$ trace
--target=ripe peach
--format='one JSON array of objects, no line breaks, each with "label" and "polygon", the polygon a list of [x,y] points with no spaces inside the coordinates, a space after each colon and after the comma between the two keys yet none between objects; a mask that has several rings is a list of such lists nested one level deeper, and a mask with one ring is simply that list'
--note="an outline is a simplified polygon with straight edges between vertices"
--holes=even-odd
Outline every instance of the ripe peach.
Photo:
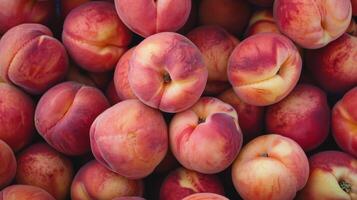
[{"label": "ripe peach", "polygon": [[217,194],[211,193],[195,193],[197,194],[193,194],[182,199],[183,200],[229,200],[229,199],[223,196]]},{"label": "ripe peach", "polygon": [[51,196],[48,192],[38,187],[27,185],[12,185],[0,191],[0,199],[3,200],[56,200],[55,198]]},{"label": "ripe peach", "polygon": [[268,7],[272,6],[274,2],[274,0],[248,0],[249,2],[259,6]]},{"label": "ripe peach", "polygon": [[79,6],[92,0],[60,0],[60,7],[61,15],[64,19],[70,12],[70,11]]},{"label": "ripe peach", "polygon": [[357,0],[351,0],[352,6],[352,12],[353,16],[357,16]]},{"label": "ripe peach", "polygon": [[111,105],[113,105],[121,101],[121,100],[118,95],[116,91],[115,84],[114,86],[114,81],[111,81],[108,86],[105,93],[108,100]]},{"label": "ripe peach", "polygon": [[254,35],[258,33],[270,32],[271,33],[280,33],[279,29],[274,19],[272,10],[270,9],[265,9],[263,10],[259,10],[254,13],[250,19],[248,27],[245,34],[248,37],[252,35]]},{"label": "ripe peach", "polygon": [[15,176],[17,167],[16,159],[13,151],[12,150],[4,141],[0,140],[0,161],[1,165],[0,170],[0,189],[1,189],[8,185],[12,181]]}]

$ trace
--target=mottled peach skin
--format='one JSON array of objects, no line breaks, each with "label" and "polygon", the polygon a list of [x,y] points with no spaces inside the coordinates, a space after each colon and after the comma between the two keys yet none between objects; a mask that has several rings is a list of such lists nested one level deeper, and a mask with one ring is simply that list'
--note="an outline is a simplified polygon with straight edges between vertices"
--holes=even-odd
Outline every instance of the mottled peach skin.
[{"label": "mottled peach skin", "polygon": [[251,3],[259,6],[268,7],[273,6],[274,0],[247,0]]},{"label": "mottled peach skin", "polygon": [[184,25],[188,18],[190,13],[191,7],[191,0],[154,0],[156,1],[148,0],[138,0],[134,1],[130,0],[114,0],[117,12],[121,20],[134,32],[143,37],[147,37],[154,34],[162,32],[173,32],[178,30]]},{"label": "mottled peach skin", "polygon": [[90,151],[89,131],[92,124],[96,117],[109,107],[109,103],[103,93],[99,89],[74,82],[64,82],[51,88],[42,96],[37,105],[35,113],[35,125],[40,135],[54,148],[58,151],[68,155],[81,155]]},{"label": "mottled peach skin", "polygon": [[285,34],[295,42],[304,48],[313,49],[321,48],[342,35],[347,28],[350,22],[352,14],[351,0],[327,0],[323,1],[307,0],[276,0],[274,3],[274,17],[281,32]]},{"label": "mottled peach skin", "polygon": [[356,158],[349,155],[345,153],[337,151],[325,151],[316,154],[310,157],[309,161],[310,165],[310,176],[306,185],[301,192],[299,192],[296,199],[299,200],[314,200],[318,199],[335,200],[335,199],[342,200],[353,200],[357,198],[357,162]]},{"label": "mottled peach skin", "polygon": [[39,187],[45,190],[58,200],[62,200],[66,199],[70,189],[70,185],[72,181],[73,175],[73,169],[71,161],[53,149],[48,145],[44,143],[38,143],[29,147],[20,153],[17,157],[17,164],[18,166],[16,176],[16,182],[19,184],[31,185]]},{"label": "mottled peach skin", "polygon": [[243,147],[238,157],[233,164],[232,169],[232,178],[235,188],[243,199],[248,200],[266,199],[279,200],[292,200],[298,191],[304,187],[309,177],[309,165],[308,160],[304,152],[298,144],[289,138],[283,136],[272,134],[260,136],[256,138]]},{"label": "mottled peach skin", "polygon": [[7,143],[12,149],[16,152],[25,146],[30,143],[35,130],[34,122],[33,122],[35,106],[31,98],[26,94],[17,88],[9,84],[0,82],[0,139]]},{"label": "mottled peach skin", "polygon": [[178,168],[177,170],[173,171],[168,175],[163,183],[162,183],[160,191],[160,200],[182,200],[183,198],[192,194],[206,192],[224,195],[224,189],[222,184],[216,175],[209,175],[203,174],[183,168]]},{"label": "mottled peach skin", "polygon": [[288,96],[278,103],[268,107],[265,117],[266,130],[269,132],[276,133],[292,139],[298,143],[305,151],[309,151],[319,146],[326,138],[329,132],[330,116],[330,108],[329,108],[326,95],[324,91],[312,85],[302,84],[295,87],[295,88]]},{"label": "mottled peach skin", "polygon": [[121,101],[121,100],[118,95],[116,91],[115,84],[114,86],[114,81],[111,81],[108,86],[105,93],[108,100],[111,105],[113,105]]},{"label": "mottled peach skin", "polygon": [[270,33],[280,33],[279,29],[273,17],[273,13],[271,9],[266,9],[262,10],[257,10],[257,11],[253,13],[252,17],[250,19],[248,27],[245,34],[247,38],[248,37],[259,33],[269,32]]},{"label": "mottled peach skin", "polygon": [[96,1],[86,3],[72,10],[66,18],[63,29],[62,38],[63,42],[69,53],[76,63],[84,69],[94,72],[100,72],[109,71],[113,69],[121,56],[126,50],[131,41],[131,34],[130,32],[121,21],[116,13],[113,3]]},{"label": "mottled peach skin", "polygon": [[38,187],[27,185],[12,185],[0,191],[0,199],[3,200],[57,200],[49,194],[49,193],[42,189]]},{"label": "mottled peach skin", "polygon": [[247,104],[259,106],[267,106],[278,102],[288,95],[296,85],[300,76],[302,65],[301,58],[297,49],[293,43],[287,38],[282,35],[275,33],[259,33],[244,40],[237,46],[231,55],[228,64],[228,76],[229,80],[232,85],[234,90],[240,99]]},{"label": "mottled peach skin", "polygon": [[111,170],[125,177],[132,179],[137,179],[145,177],[151,173],[164,157],[168,148],[168,138],[167,127],[163,117],[160,112],[145,105],[138,100],[132,99],[123,101],[108,109],[98,116],[91,126],[90,135],[91,148],[96,160]]},{"label": "mottled peach skin", "polygon": [[0,55],[2,55],[0,62],[0,80],[13,84],[23,89],[27,92],[33,94],[40,94],[55,84],[63,79],[67,71],[68,65],[68,58],[64,46],[56,39],[52,37],[52,32],[45,26],[38,24],[22,24],[12,28],[4,34],[0,41]]},{"label": "mottled peach skin", "polygon": [[227,168],[234,160],[238,154],[242,144],[242,134],[238,124],[238,117],[236,112],[232,106],[223,102],[217,98],[209,97],[202,97],[196,104],[186,111],[176,114],[170,123],[170,130],[169,128],[171,150],[177,159],[184,167],[201,173],[212,174],[220,172]]},{"label": "mottled peach skin", "polygon": [[129,64],[129,83],[132,90],[137,97],[144,103],[154,108],[160,109],[161,111],[173,113],[180,112],[187,109],[197,102],[204,90],[207,80],[208,72],[203,60],[203,57],[198,48],[189,40],[183,36],[176,33],[166,32],[156,34],[147,38],[143,41],[135,48]]},{"label": "mottled peach skin", "polygon": [[182,199],[183,200],[229,200],[229,199],[223,196],[217,194],[209,193],[196,193],[198,194],[193,194]]},{"label": "mottled peach skin", "polygon": [[354,156],[357,156],[357,133],[356,135],[357,127],[357,86],[346,93],[340,101],[335,104],[332,111],[332,132],[336,142],[340,148]]},{"label": "mottled peach skin", "polygon": [[10,183],[13,179],[14,178],[16,173],[17,165],[16,159],[13,151],[4,141],[0,140],[0,161],[1,165],[0,170],[0,189],[1,189],[10,184]]},{"label": "mottled peach skin", "polygon": [[194,29],[187,34],[187,38],[191,40],[200,50],[203,56],[204,61],[206,66],[208,70],[208,84],[211,83],[220,85],[224,85],[227,87],[221,87],[220,90],[214,90],[212,91],[211,87],[206,87],[205,92],[210,95],[216,95],[222,92],[229,87],[228,81],[227,72],[227,65],[229,57],[236,46],[240,42],[234,36],[230,34],[222,28],[218,26],[202,26]]},{"label": "mottled peach skin", "polygon": [[75,177],[72,183],[71,190],[71,200],[110,200],[117,197],[128,196],[141,196],[143,192],[143,184],[141,180],[130,180],[115,173],[109,170],[96,161],[94,160],[84,165],[78,172]]},{"label": "mottled peach skin", "polygon": [[218,96],[218,98],[226,103],[230,104],[236,111],[239,117],[238,118],[238,123],[242,131],[243,135],[243,139],[244,143],[246,143],[261,134],[262,131],[264,126],[264,107],[255,106],[247,104],[240,100],[233,90],[234,89],[229,89],[224,92]]},{"label": "mottled peach skin", "polygon": [[245,29],[251,15],[251,9],[249,4],[244,0],[202,0],[199,6],[199,20],[200,24],[205,25],[216,25],[220,26],[231,33],[237,36],[241,35]]},{"label": "mottled peach skin", "polygon": [[326,91],[330,93],[337,94],[342,94],[344,93],[356,85],[357,85],[357,70],[355,70],[357,63],[356,54],[357,56],[357,37],[348,34],[344,34],[339,38],[323,48],[315,50],[310,50],[306,51],[305,55],[306,59],[306,65],[313,77],[322,88]]}]

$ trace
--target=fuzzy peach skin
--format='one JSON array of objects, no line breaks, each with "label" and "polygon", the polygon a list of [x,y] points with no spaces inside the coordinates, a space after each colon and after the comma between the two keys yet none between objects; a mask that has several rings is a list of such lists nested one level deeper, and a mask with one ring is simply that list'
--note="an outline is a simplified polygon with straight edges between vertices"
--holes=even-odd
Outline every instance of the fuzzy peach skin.
[{"label": "fuzzy peach skin", "polygon": [[10,184],[10,183],[13,179],[14,178],[16,173],[17,165],[16,159],[13,151],[4,141],[0,140],[0,164],[1,162],[0,169],[0,189],[1,189]]},{"label": "fuzzy peach skin", "polygon": [[314,155],[309,158],[310,168],[310,176],[308,181],[306,185],[301,192],[297,195],[297,200],[315,200],[319,199],[330,200],[353,200],[357,199],[357,162],[356,158],[349,155],[345,153],[337,151],[323,151],[325,152],[320,152]]},{"label": "fuzzy peach skin", "polygon": [[193,194],[182,199],[183,200],[229,200],[229,199],[223,196],[217,194],[211,193],[195,193],[197,194]]},{"label": "fuzzy peach skin", "polygon": [[264,107],[255,106],[247,104],[240,100],[233,90],[234,89],[229,89],[224,92],[218,96],[218,99],[222,100],[222,101],[231,105],[236,111],[239,117],[238,118],[238,122],[243,134],[244,142],[244,144],[261,134],[262,131],[264,126]]},{"label": "fuzzy peach skin", "polygon": [[354,156],[357,156],[357,86],[346,93],[341,100],[337,102],[333,108],[332,113],[332,133],[334,137],[336,142],[340,148]]},{"label": "fuzzy peach skin", "polygon": [[309,151],[319,146],[326,139],[329,132],[330,122],[330,110],[325,92],[317,87],[306,84],[296,85],[294,90],[284,99],[278,103],[268,107],[265,117],[266,130],[269,132],[276,133],[290,138],[297,142],[305,151]]},{"label": "fuzzy peach skin", "polygon": [[239,42],[238,39],[219,26],[202,26],[194,29],[187,34],[187,38],[191,40],[200,50],[203,56],[205,64],[208,70],[208,83],[212,83],[215,85],[227,85],[227,88],[223,87],[219,90],[213,91],[206,91],[213,87],[207,88],[206,86],[205,92],[213,95],[218,94],[222,92],[230,86],[224,83],[228,82],[227,71],[227,65],[229,57],[236,46]]},{"label": "fuzzy peach skin", "polygon": [[113,105],[121,101],[121,100],[118,95],[116,91],[115,84],[114,86],[114,81],[111,81],[108,86],[105,92],[105,94],[110,104]]},{"label": "fuzzy peach skin", "polygon": [[342,94],[357,85],[357,72],[356,68],[357,62],[357,37],[348,34],[344,34],[339,38],[323,48],[315,50],[310,50],[306,51],[305,55],[306,61],[306,65],[313,77],[322,88],[326,91],[330,93],[338,94]]},{"label": "fuzzy peach skin", "polygon": [[27,92],[33,94],[40,94],[55,84],[63,79],[67,71],[68,65],[68,59],[65,48],[57,39],[53,38],[52,32],[45,26],[38,24],[22,24],[12,28],[4,34],[0,41],[0,55],[2,55],[0,62],[0,80],[13,84],[23,89]]},{"label": "fuzzy peach skin", "polygon": [[238,154],[242,144],[242,134],[238,124],[238,117],[236,112],[232,106],[214,97],[202,97],[196,104],[187,110],[175,115],[170,123],[169,132],[171,149],[174,155],[177,159],[184,167],[201,173],[212,174],[220,172],[227,168],[234,160]]},{"label": "fuzzy peach skin", "polygon": [[51,196],[48,192],[38,187],[27,185],[12,185],[0,191],[0,200],[56,200],[55,198]]},{"label": "fuzzy peach skin", "polygon": [[90,151],[89,130],[95,118],[110,106],[108,101],[102,92],[96,88],[73,82],[64,82],[51,88],[42,96],[37,105],[35,113],[35,125],[39,133],[47,142],[49,144],[58,151],[68,155],[81,155]]},{"label": "fuzzy peach skin", "polygon": [[30,97],[22,91],[15,87],[6,83],[0,83],[0,139],[7,143],[12,149],[16,152],[31,142],[32,138],[34,134],[35,128],[33,120],[34,118],[35,107],[34,103]]},{"label": "fuzzy peach skin", "polygon": [[309,165],[307,157],[301,147],[294,141],[286,137],[274,134],[268,134],[256,138],[243,147],[238,157],[232,165],[232,178],[235,188],[243,199],[248,200],[266,199],[273,200],[292,200],[295,196],[296,192],[302,189],[305,185],[309,176]]},{"label": "fuzzy peach skin", "polygon": [[279,29],[276,23],[275,22],[273,15],[273,11],[270,9],[266,9],[262,10],[257,10],[257,11],[253,13],[252,17],[250,19],[248,27],[245,34],[248,37],[255,34],[260,33],[266,32],[275,33],[280,33]]},{"label": "fuzzy peach skin", "polygon": [[276,0],[274,3],[274,17],[281,32],[285,34],[295,42],[304,48],[313,49],[321,48],[342,35],[347,28],[350,22],[352,14],[351,0]]},{"label": "fuzzy peach skin", "polygon": [[32,145],[17,155],[17,165],[16,182],[19,184],[31,185],[36,186],[42,188],[48,192],[54,197],[58,200],[62,200],[66,199],[70,189],[70,185],[72,181],[73,175],[73,169],[71,161],[67,158],[53,149],[48,145],[44,143],[38,143]]},{"label": "fuzzy peach skin", "polygon": [[191,0],[138,0],[134,1],[130,0],[115,0],[116,11],[123,22],[134,32],[143,37],[147,37],[154,34],[162,32],[174,32],[180,29],[185,23],[188,19],[190,13],[191,7]]},{"label": "fuzzy peach skin", "polygon": [[168,148],[168,138],[167,127],[164,118],[160,112],[147,106],[135,99],[123,101],[108,109],[98,116],[91,126],[90,137],[92,151],[97,161],[111,170],[125,177],[132,179],[137,179],[145,177],[151,173],[164,157]]},{"label": "fuzzy peach skin", "polygon": [[64,44],[69,54],[80,67],[89,71],[96,72],[101,72],[113,70],[121,55],[127,50],[127,46],[130,44],[132,35],[119,18],[112,3],[106,2],[95,1],[86,3],[72,10],[66,18],[63,29],[62,38]]},{"label": "fuzzy peach skin", "polygon": [[247,38],[240,43],[231,54],[228,64],[228,76],[229,80],[232,85],[234,90],[240,99],[247,104],[259,106],[267,106],[278,102],[288,95],[298,82],[301,73],[302,61],[298,51],[294,44],[287,38],[282,35],[275,33],[260,33]]},{"label": "fuzzy peach skin", "polygon": [[116,197],[129,196],[141,196],[143,193],[143,184],[142,180],[130,180],[115,173],[109,170],[103,166],[97,161],[93,160],[84,165],[78,172],[75,177],[72,183],[71,190],[71,200],[110,200]]},{"label": "fuzzy peach skin", "polygon": [[135,48],[132,56],[129,62],[129,73],[128,77],[130,86],[134,94],[145,104],[165,112],[176,113],[187,109],[197,102],[203,92],[207,81],[208,71],[204,63],[203,57],[198,48],[189,40],[185,37],[176,33],[167,32],[156,34],[147,38],[143,41]]},{"label": "fuzzy peach skin", "polygon": [[247,0],[251,3],[259,6],[268,7],[273,6],[274,0]]}]

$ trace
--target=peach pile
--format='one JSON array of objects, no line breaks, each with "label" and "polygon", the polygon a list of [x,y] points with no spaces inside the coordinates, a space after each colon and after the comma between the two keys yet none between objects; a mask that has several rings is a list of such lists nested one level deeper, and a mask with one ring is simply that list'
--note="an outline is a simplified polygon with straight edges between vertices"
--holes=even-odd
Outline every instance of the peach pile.
[{"label": "peach pile", "polygon": [[15,176],[17,167],[17,164],[15,156],[13,151],[12,150],[4,141],[0,140],[0,162],[2,166],[0,168],[0,189],[1,189],[9,184]]},{"label": "peach pile", "polygon": [[264,9],[266,10],[258,10],[257,12],[253,13],[252,17],[250,19],[248,27],[246,31],[246,36],[250,36],[258,33],[262,33],[266,32],[273,33],[280,33],[279,29],[273,17],[273,13],[272,10],[268,9]]},{"label": "peach pile", "polygon": [[38,187],[26,185],[12,185],[0,191],[0,199],[3,200],[52,200],[57,200],[49,194],[49,193],[42,189]]},{"label": "peach pile", "polygon": [[196,193],[198,194],[193,194],[182,199],[183,200],[229,200],[225,197],[217,194],[209,193]]}]

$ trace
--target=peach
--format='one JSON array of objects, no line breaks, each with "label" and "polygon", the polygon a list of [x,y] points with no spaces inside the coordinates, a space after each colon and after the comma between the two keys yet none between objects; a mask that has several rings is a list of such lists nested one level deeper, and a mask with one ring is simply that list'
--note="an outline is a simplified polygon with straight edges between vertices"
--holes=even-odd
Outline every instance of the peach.
[{"label": "peach", "polygon": [[0,189],[1,189],[8,185],[12,181],[15,176],[17,167],[17,164],[15,156],[13,151],[12,150],[4,141],[0,140],[0,161],[1,165],[0,170]]},{"label": "peach", "polygon": [[160,112],[147,106],[135,99],[123,101],[106,110],[96,118],[91,127],[90,132],[90,139],[92,151],[97,161],[105,166],[109,169],[125,177],[132,179],[137,179],[145,177],[152,173],[157,165],[163,160],[168,148],[168,141],[167,126],[163,117]]},{"label": "peach", "polygon": [[58,200],[62,200],[66,199],[70,189],[70,185],[72,180],[73,174],[73,169],[71,161],[53,149],[45,143],[38,143],[29,147],[22,152],[17,156],[17,162],[18,166],[16,176],[16,182],[19,184],[31,185],[39,187],[45,190]]},{"label": "peach", "polygon": [[200,24],[205,25],[216,25],[220,26],[234,35],[238,36],[242,34],[248,22],[251,15],[251,8],[249,4],[244,0],[202,0],[199,6],[199,20]]},{"label": "peach", "polygon": [[143,37],[147,37],[154,34],[162,32],[173,32],[178,30],[184,25],[188,18],[190,13],[191,7],[191,0],[154,0],[156,1],[148,0],[138,0],[134,1],[130,0],[114,0],[117,12],[122,21],[134,32]]},{"label": "peach", "polygon": [[211,97],[202,97],[196,104],[189,109],[175,115],[170,123],[170,127],[169,132],[171,149],[174,155],[183,166],[188,169],[207,174],[211,174],[220,172],[227,168],[234,160],[238,154],[242,144],[242,134],[238,124],[238,117],[236,112],[232,106],[223,102],[217,98]]},{"label": "peach", "polygon": [[61,15],[64,19],[70,12],[70,11],[79,6],[83,4],[92,1],[90,0],[60,0],[60,7]]},{"label": "peach", "polygon": [[300,191],[297,197],[297,200],[307,200],[326,199],[353,200],[357,198],[357,162],[356,158],[349,155],[345,153],[337,151],[325,151],[316,154],[310,157],[309,161],[310,165],[310,175],[308,181],[306,185],[301,192]]},{"label": "peach", "polygon": [[301,58],[297,49],[293,43],[287,38],[282,35],[275,33],[259,33],[244,40],[235,48],[230,57],[228,64],[228,76],[229,80],[232,85],[235,92],[242,101],[250,105],[265,106],[273,104],[278,102],[284,98],[290,93],[297,83],[300,76],[302,65]]},{"label": "peach", "polygon": [[31,142],[35,129],[33,120],[35,107],[34,103],[30,97],[26,94],[20,90],[13,86],[6,83],[0,83],[0,139],[7,143],[12,149],[16,152]]},{"label": "peach", "polygon": [[315,50],[308,50],[305,55],[306,59],[306,65],[309,70],[319,85],[326,91],[330,93],[338,94],[342,94],[344,93],[356,85],[357,85],[357,70],[355,70],[357,62],[356,56],[357,54],[357,37],[352,36],[348,34],[344,34],[339,38],[329,44],[323,48]]},{"label": "peach", "polygon": [[4,34],[0,41],[0,55],[2,55],[0,62],[0,77],[3,81],[11,83],[19,87],[32,94],[40,94],[63,79],[67,71],[68,65],[68,58],[64,46],[56,39],[52,37],[52,32],[45,26],[38,24],[22,24],[12,28]]},{"label": "peach", "polygon": [[319,146],[326,139],[329,132],[330,116],[330,110],[325,92],[315,86],[306,84],[302,84],[297,86],[287,97],[278,103],[268,107],[265,117],[266,130],[272,133],[276,133],[292,139],[298,143],[305,151],[309,151]]},{"label": "peach", "polygon": [[183,200],[229,200],[229,199],[223,196],[217,194],[211,193],[195,193],[197,194],[193,194],[182,199]]},{"label": "peach", "polygon": [[320,48],[327,45],[327,44],[341,36],[347,28],[350,22],[352,14],[351,0],[326,0],[322,1],[308,0],[276,0],[274,3],[274,17],[281,32],[283,33],[299,45],[305,48],[312,49]]},{"label": "peach", "polygon": [[143,184],[141,180],[130,180],[115,173],[109,170],[96,161],[93,160],[84,165],[78,172],[75,177],[72,184],[71,189],[71,200],[110,200],[116,197],[129,196],[138,196],[142,195],[143,191]]},{"label": "peach", "polygon": [[235,187],[243,199],[248,200],[264,199],[285,200],[293,199],[298,191],[304,187],[309,177],[309,165],[307,157],[301,147],[294,141],[286,137],[274,134],[268,134],[256,138],[243,147],[238,157],[235,161],[232,167],[232,179]]},{"label": "peach", "polygon": [[274,1],[275,0],[248,0],[249,2],[258,6],[269,7],[273,5]]},{"label": "peach", "polygon": [[0,191],[0,199],[3,200],[57,200],[49,194],[49,193],[42,189],[38,187],[27,185],[12,185]]},{"label": "peach", "polygon": [[104,95],[101,91],[93,87],[87,86],[74,82],[64,82],[49,89],[40,99],[36,108],[35,115],[35,125],[40,135],[54,148],[58,151],[68,155],[81,155],[90,151],[89,131],[92,124],[96,117],[109,107],[109,103]]},{"label": "peach", "polygon": [[242,131],[244,140],[244,144],[261,134],[262,131],[264,126],[264,108],[262,107],[250,105],[245,103],[237,96],[233,90],[234,89],[229,89],[224,92],[218,96],[218,98],[226,103],[230,104],[236,111],[239,117],[238,118],[239,125]]},{"label": "peach", "polygon": [[273,17],[273,13],[271,9],[265,9],[263,10],[259,10],[253,13],[252,17],[250,19],[248,27],[245,34],[248,37],[252,35],[254,35],[258,33],[262,33],[266,32],[273,33],[280,33],[279,29]]},{"label": "peach", "polygon": [[[227,65],[229,57],[236,46],[240,42],[234,36],[230,34],[222,28],[218,26],[202,26],[196,28],[188,33],[186,36],[199,48],[203,56],[204,61],[206,66],[208,70],[208,83],[212,83],[215,85],[221,85],[228,82],[227,71]],[[229,84],[225,84],[227,88],[223,87],[219,90],[213,92],[214,94],[218,94],[222,92],[229,87]],[[208,91],[209,95],[213,93],[212,92]],[[206,87],[205,93],[207,89],[211,89]]]},{"label": "peach", "polygon": [[353,16],[357,16],[357,0],[351,0],[352,6],[352,12]]},{"label": "peach", "polygon": [[121,100],[118,95],[116,91],[115,84],[114,86],[114,81],[111,81],[108,86],[105,93],[108,100],[111,105],[113,105],[121,101]]},{"label": "peach", "polygon": [[121,56],[126,50],[131,41],[131,34],[130,32],[121,21],[116,13],[113,3],[96,1],[97,2],[88,2],[72,10],[66,18],[63,29],[62,38],[63,42],[67,49],[70,55],[79,66],[86,70],[94,72],[100,72],[109,71],[113,69]]},{"label": "peach", "polygon": [[198,48],[189,40],[185,37],[176,33],[167,32],[156,34],[147,38],[143,41],[135,48],[132,56],[129,62],[129,73],[128,77],[130,86],[135,95],[145,104],[165,112],[176,113],[187,109],[197,102],[204,90],[208,74],[207,69],[204,64],[203,57]]},{"label": "peach", "polygon": [[354,156],[357,156],[357,128],[356,130],[357,124],[357,86],[346,93],[341,100],[337,102],[333,108],[332,113],[332,131],[334,138],[336,142],[340,148]]}]

